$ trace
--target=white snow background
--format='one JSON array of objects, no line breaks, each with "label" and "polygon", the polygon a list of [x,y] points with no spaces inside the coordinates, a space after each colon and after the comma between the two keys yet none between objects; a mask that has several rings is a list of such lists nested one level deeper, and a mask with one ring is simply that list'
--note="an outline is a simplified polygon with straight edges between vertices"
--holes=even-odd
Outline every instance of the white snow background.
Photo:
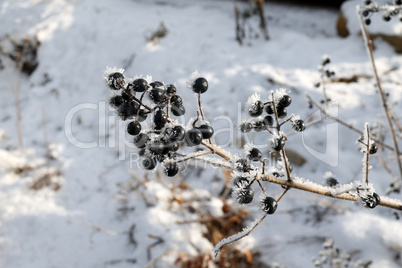
[{"label": "white snow background", "polygon": [[[318,67],[324,54],[331,56],[331,67],[339,77],[349,77],[355,74],[372,75],[372,70],[361,38],[357,34],[341,39],[336,33],[337,10],[295,6],[268,2],[265,7],[270,40],[247,39],[242,47],[235,40],[234,1],[172,0],[168,1],[98,0],[20,0],[4,1],[0,2],[0,42],[6,45],[8,36],[15,40],[36,35],[41,43],[38,52],[38,67],[31,76],[20,76],[11,62],[3,57],[4,69],[0,70],[0,267],[145,267],[150,261],[147,257],[147,246],[156,241],[148,235],[162,236],[164,242],[152,248],[152,260],[168,250],[172,251],[156,262],[155,267],[173,267],[179,252],[194,255],[211,251],[214,246],[202,236],[203,228],[200,224],[178,225],[175,221],[187,219],[167,205],[172,197],[169,188],[177,182],[177,178],[156,179],[156,173],[147,172],[150,181],[144,194],[153,197],[154,206],[147,207],[140,194],[131,193],[125,204],[130,211],[121,213],[121,186],[132,181],[131,171],[140,179],[147,173],[136,167],[130,169],[128,152],[123,141],[125,123],[120,124],[106,103],[110,93],[100,77],[107,66],[123,68],[128,77],[151,75],[154,80],[175,83],[187,109],[186,119],[195,116],[196,97],[186,86],[187,77],[196,70],[209,80],[209,89],[202,97],[205,113],[217,133],[214,140],[228,151],[241,153],[242,149],[235,148],[239,136],[237,131],[230,137],[228,130],[249,116],[239,109],[251,94],[258,93],[262,99],[268,99],[270,90],[284,87],[291,91],[292,104],[287,111],[306,119],[318,110],[309,108],[304,94],[308,93],[318,101],[322,98],[322,90],[313,86],[319,79]],[[372,267],[401,267],[402,241],[402,223],[392,210],[380,206],[370,211],[348,201],[336,200],[292,189],[281,201],[275,214],[269,216],[246,238],[238,243],[241,247],[261,252],[262,261],[268,264],[279,263],[286,267],[313,267],[312,259],[318,256],[324,236],[333,239],[336,246],[346,252],[358,251],[356,258],[373,260]],[[294,166],[293,173],[317,183],[324,183],[323,175],[329,171],[343,184],[361,178],[361,156],[357,142],[358,134],[330,120],[307,128],[303,134],[290,135],[285,147],[302,154],[308,160],[302,167]],[[383,124],[387,129],[387,123],[373,79],[363,79],[356,83],[335,83],[327,85],[327,93],[337,104],[339,117],[363,131],[364,122]],[[402,56],[394,53],[393,48],[381,40],[375,40],[375,57],[384,87],[398,116],[402,114]],[[224,183],[221,170],[205,170],[197,174],[189,168],[179,176],[190,184],[196,197],[204,199],[212,213],[218,215],[223,204],[216,196]],[[379,162],[380,155],[370,156],[370,181],[380,195],[384,195],[392,178]],[[61,185],[59,192],[47,187],[36,191],[28,187],[42,173],[60,170],[53,180]],[[16,125],[17,119],[14,95],[19,85],[24,151],[20,151]],[[158,43],[150,44],[146,40],[162,21],[169,31]],[[267,155],[268,133],[255,133],[247,136]],[[333,211],[317,222],[313,213],[315,206],[330,207]],[[310,154],[306,146],[324,154],[336,162],[332,166]],[[280,187],[264,184],[269,194],[278,197],[282,191]],[[339,140],[327,142],[327,129],[338,131]],[[257,204],[248,208],[254,213],[249,222],[260,215]],[[135,245],[129,242],[129,229],[134,225]],[[72,137],[92,148],[83,148],[72,141]],[[395,162],[389,159],[389,164],[398,177]],[[28,166],[32,169],[18,173],[15,169]],[[53,157],[46,159],[47,145]],[[402,195],[393,193],[389,197],[401,199]],[[393,144],[388,132],[385,142]],[[51,81],[45,82],[45,73]],[[289,127],[286,134],[293,133]]]}]

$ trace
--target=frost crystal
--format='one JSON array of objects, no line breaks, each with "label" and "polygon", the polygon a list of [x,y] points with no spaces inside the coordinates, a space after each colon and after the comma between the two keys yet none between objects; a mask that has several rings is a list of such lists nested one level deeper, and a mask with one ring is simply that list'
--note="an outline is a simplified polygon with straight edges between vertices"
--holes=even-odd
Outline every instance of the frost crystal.
[{"label": "frost crystal", "polygon": [[245,106],[246,111],[248,111],[254,107],[256,102],[261,100],[260,97],[260,95],[256,93],[253,94],[248,98],[246,103]]}]

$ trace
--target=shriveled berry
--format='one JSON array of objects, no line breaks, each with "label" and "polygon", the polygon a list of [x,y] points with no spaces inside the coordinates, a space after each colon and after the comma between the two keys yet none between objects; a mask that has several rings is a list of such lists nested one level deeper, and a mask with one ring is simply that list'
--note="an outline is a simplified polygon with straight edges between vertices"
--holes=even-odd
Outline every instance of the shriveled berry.
[{"label": "shriveled berry", "polygon": [[139,134],[141,130],[141,124],[138,122],[133,121],[131,122],[127,125],[127,130],[128,134],[133,135],[134,135],[134,136]]},{"label": "shriveled berry", "polygon": [[275,151],[279,151],[283,149],[285,145],[285,138],[282,136],[278,138],[274,143],[272,147]]},{"label": "shriveled berry", "polygon": [[166,93],[164,89],[158,87],[156,88],[152,88],[154,89],[150,90],[149,95],[150,98],[154,103],[158,104],[163,102],[165,97],[165,93]]},{"label": "shriveled berry", "polygon": [[285,108],[283,107],[287,107],[291,104],[292,100],[290,96],[288,95],[283,95],[280,99],[277,105],[277,109],[279,107]]},{"label": "shriveled berry", "polygon": [[253,148],[248,152],[247,157],[252,161],[260,161],[262,156],[262,154],[260,150],[256,148]]},{"label": "shriveled berry", "polygon": [[184,115],[186,111],[184,106],[180,104],[176,105],[176,104],[171,106],[171,111],[174,116],[180,116]]},{"label": "shriveled berry", "polygon": [[214,129],[212,128],[213,127],[207,124],[205,124],[201,125],[198,129],[202,132],[202,135],[203,139],[208,139],[212,137],[214,133]]},{"label": "shriveled berry", "polygon": [[169,84],[168,86],[167,84],[166,92],[168,96],[173,96],[171,95],[176,94],[177,90],[175,86],[173,84]]},{"label": "shriveled berry", "polygon": [[147,90],[149,86],[148,85],[148,81],[142,78],[137,78],[139,79],[135,79],[132,83],[131,89],[136,92],[143,92]]},{"label": "shriveled berry", "polygon": [[121,106],[124,102],[124,98],[122,96],[118,95],[111,97],[109,101],[109,103],[113,108],[117,108]]},{"label": "shriveled berry", "polygon": [[185,140],[187,145],[191,147],[193,146],[197,146],[197,145],[201,144],[203,136],[201,131],[198,129],[195,128],[190,130],[185,133]]},{"label": "shriveled berry", "polygon": [[370,154],[375,154],[377,152],[378,148],[378,146],[374,143],[373,143],[370,148],[369,153]]},{"label": "shriveled berry", "polygon": [[247,204],[251,202],[252,202],[254,196],[254,192],[251,187],[244,187],[246,188],[239,189],[237,193],[236,199],[238,203],[243,204]]},{"label": "shriveled berry", "polygon": [[171,105],[172,104],[179,105],[183,104],[183,102],[182,98],[178,95],[173,95],[170,100]]},{"label": "shriveled berry", "polygon": [[166,113],[162,110],[158,110],[157,112],[156,110],[153,120],[155,129],[158,130],[162,129],[165,125],[167,122],[167,117]]},{"label": "shriveled berry", "polygon": [[285,108],[279,107],[277,109],[278,118],[282,118],[286,117],[287,113],[287,110]]},{"label": "shriveled berry", "polygon": [[123,74],[119,72],[114,72],[116,73],[113,73],[108,76],[108,80],[107,83],[110,88],[111,89],[115,90],[119,90],[119,89],[123,88],[124,82],[125,84],[125,79]]},{"label": "shriveled berry", "polygon": [[261,101],[256,101],[249,109],[249,115],[253,117],[257,117],[261,115],[264,109],[264,103]]},{"label": "shriveled berry", "polygon": [[207,91],[208,89],[208,82],[205,78],[201,77],[198,77],[194,82],[192,86],[193,91],[196,93],[203,93]]},{"label": "shriveled berry", "polygon": [[242,122],[239,127],[241,132],[243,133],[247,133],[251,131],[253,129],[253,125],[249,122]]},{"label": "shriveled berry", "polygon": [[293,121],[293,124],[292,125],[295,131],[300,132],[304,131],[306,129],[306,125],[303,120],[298,119],[298,120]]},{"label": "shriveled berry", "polygon": [[141,133],[139,134],[135,137],[133,141],[135,146],[138,148],[143,148],[145,147],[147,142],[149,141],[149,137],[148,135],[144,133]]},{"label": "shriveled berry", "polygon": [[155,157],[149,156],[144,156],[141,162],[143,168],[149,170],[150,170],[154,169],[156,165],[156,161]]},{"label": "shriveled berry", "polygon": [[272,214],[276,211],[277,207],[277,202],[274,198],[267,196],[262,200],[261,201],[260,206],[261,210],[268,214]]},{"label": "shriveled berry", "polygon": [[179,167],[178,167],[177,163],[170,163],[166,165],[165,165],[164,169],[164,173],[168,176],[171,177],[175,176],[178,172],[179,171]]},{"label": "shriveled berry", "polygon": [[275,113],[274,109],[273,104],[272,102],[268,102],[265,106],[265,109],[266,113],[270,114],[274,114]]}]

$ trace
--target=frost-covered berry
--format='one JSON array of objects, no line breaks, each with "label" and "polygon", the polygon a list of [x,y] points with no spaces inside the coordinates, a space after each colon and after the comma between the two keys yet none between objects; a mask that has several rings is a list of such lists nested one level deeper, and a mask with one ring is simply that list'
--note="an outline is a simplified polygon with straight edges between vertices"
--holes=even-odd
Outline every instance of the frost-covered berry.
[{"label": "frost-covered berry", "polygon": [[374,195],[368,195],[362,198],[363,205],[367,207],[372,209],[379,205],[381,200],[379,195],[375,193],[372,194]]},{"label": "frost-covered berry", "polygon": [[120,94],[123,94],[121,95],[125,101],[129,102],[131,99],[130,95],[129,95],[125,92],[124,91]]},{"label": "frost-covered berry", "polygon": [[164,89],[157,87],[150,90],[149,95],[150,99],[156,104],[162,103],[163,102],[165,97],[165,93],[166,93]]},{"label": "frost-covered berry", "polygon": [[147,90],[149,86],[148,85],[148,81],[142,78],[137,78],[139,79],[135,79],[131,84],[131,89],[136,92],[143,92]]},{"label": "frost-covered berry", "polygon": [[287,111],[286,109],[282,107],[278,107],[277,110],[278,118],[283,118],[287,116]]},{"label": "frost-covered berry", "polygon": [[169,152],[176,152],[179,148],[179,142],[176,141],[169,144],[170,145],[169,148]]},{"label": "frost-covered berry", "polygon": [[304,131],[306,129],[306,125],[304,121],[299,119],[292,122],[294,123],[292,125],[295,131],[300,132]]},{"label": "frost-covered berry", "polygon": [[145,147],[147,142],[149,141],[149,137],[148,135],[144,133],[141,133],[139,134],[135,137],[133,141],[134,145],[138,148],[143,148]]},{"label": "frost-covered berry", "polygon": [[155,139],[150,142],[150,144],[149,149],[151,153],[153,153],[155,155],[159,155],[163,153],[165,146],[164,142],[162,140],[158,139]]},{"label": "frost-covered berry", "polygon": [[251,106],[248,111],[250,116],[255,117],[257,117],[261,115],[264,109],[264,104],[261,100],[257,101],[252,105]]},{"label": "frost-covered berry", "polygon": [[172,96],[172,95],[176,94],[177,90],[175,86],[173,84],[169,84],[168,86],[167,84],[166,92],[168,96]]},{"label": "frost-covered berry", "polygon": [[202,133],[203,140],[204,139],[208,139],[212,137],[214,133],[214,129],[209,125],[208,124],[204,124],[202,125],[198,128]]},{"label": "frost-covered berry", "polygon": [[251,202],[252,202],[254,196],[254,192],[251,187],[246,187],[238,189],[236,197],[237,202],[241,204],[247,204]]},{"label": "frost-covered berry", "polygon": [[157,112],[156,110],[153,120],[155,129],[158,130],[162,129],[165,125],[167,122],[167,117],[166,113],[162,110],[158,110]]},{"label": "frost-covered berry", "polygon": [[119,90],[119,89],[123,88],[125,81],[124,75],[120,72],[117,72],[113,73],[108,76],[108,80],[107,83],[110,88],[111,89],[115,90]]},{"label": "frost-covered berry", "polygon": [[122,96],[118,95],[111,97],[109,101],[109,103],[113,108],[117,108],[121,106],[124,102],[124,98]]},{"label": "frost-covered berry", "polygon": [[277,207],[277,202],[274,198],[267,196],[261,200],[260,207],[264,212],[268,214],[272,214],[276,211]]},{"label": "frost-covered berry", "polygon": [[178,125],[168,130],[169,139],[172,141],[182,141],[184,139],[185,135],[185,131],[183,127]]},{"label": "frost-covered berry", "polygon": [[148,169],[146,170],[151,170],[155,168],[156,164],[156,160],[155,157],[149,156],[144,156],[141,162],[143,168]]},{"label": "frost-covered berry", "polygon": [[267,126],[266,125],[265,121],[264,120],[261,120],[253,122],[253,129],[258,132],[265,130]]},{"label": "frost-covered berry", "polygon": [[242,159],[244,158],[237,160],[235,164],[235,170],[242,172],[249,172],[251,169],[250,164],[249,164],[247,159]]},{"label": "frost-covered berry", "polygon": [[139,111],[137,120],[140,122],[142,122],[146,120],[148,115],[144,109],[140,109]]},{"label": "frost-covered berry", "polygon": [[184,106],[180,104],[175,104],[171,106],[171,111],[174,116],[180,116],[184,115],[186,111]]},{"label": "frost-covered berry", "polygon": [[185,140],[187,145],[191,147],[193,146],[197,146],[197,145],[201,144],[203,138],[202,133],[199,129],[193,128],[195,129],[188,130],[185,134]]},{"label": "frost-covered berry", "polygon": [[135,111],[133,106],[129,103],[125,102],[118,108],[118,116],[124,121],[128,119],[129,118],[133,117],[135,115]]},{"label": "frost-covered berry", "polygon": [[133,121],[131,122],[127,125],[127,130],[128,134],[132,135],[134,136],[139,134],[141,130],[141,124],[138,122]]},{"label": "frost-covered berry", "polygon": [[267,114],[274,114],[275,112],[273,107],[273,103],[272,102],[268,102],[265,106],[265,110]]},{"label": "frost-covered berry", "polygon": [[370,148],[369,153],[370,154],[375,154],[377,152],[378,148],[378,146],[374,143],[373,143]]},{"label": "frost-covered berry", "polygon": [[249,122],[242,122],[239,127],[239,128],[242,133],[246,133],[250,132],[253,128],[253,125]]},{"label": "frost-covered berry", "polygon": [[326,179],[326,184],[331,187],[334,187],[340,183],[333,177],[330,177]]},{"label": "frost-covered berry", "polygon": [[282,96],[282,98],[280,98],[279,103],[278,101],[277,107],[287,107],[291,104],[292,100],[290,96],[289,95],[286,95]]},{"label": "frost-covered berry", "polygon": [[279,151],[283,149],[285,145],[285,138],[282,136],[281,136],[273,142],[272,147],[275,151]]},{"label": "frost-covered berry", "polygon": [[203,93],[207,91],[208,89],[208,82],[205,78],[201,77],[198,77],[194,82],[192,86],[192,90],[196,93]]},{"label": "frost-covered berry", "polygon": [[170,100],[171,105],[172,104],[179,105],[183,104],[183,102],[182,98],[178,95],[173,95]]},{"label": "frost-covered berry", "polygon": [[242,187],[242,184],[246,184],[247,183],[248,185],[249,181],[246,177],[238,176],[239,177],[235,177],[233,180],[233,186],[238,187]]},{"label": "frost-covered berry", "polygon": [[171,177],[175,176],[178,172],[179,171],[179,167],[178,167],[177,163],[170,163],[166,165],[165,165],[164,169],[164,173],[168,176]]},{"label": "frost-covered berry", "polygon": [[262,156],[262,154],[260,150],[256,148],[252,148],[247,154],[247,157],[252,161],[260,161]]}]

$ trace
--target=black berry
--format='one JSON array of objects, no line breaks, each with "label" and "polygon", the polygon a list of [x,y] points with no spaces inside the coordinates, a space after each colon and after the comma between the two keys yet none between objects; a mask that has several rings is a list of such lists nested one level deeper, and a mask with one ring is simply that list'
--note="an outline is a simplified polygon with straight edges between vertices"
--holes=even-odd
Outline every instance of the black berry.
[{"label": "black berry", "polygon": [[205,78],[201,77],[198,77],[194,82],[192,86],[193,91],[197,93],[203,93],[207,91],[208,89],[208,82]]},{"label": "black berry", "polygon": [[282,107],[278,107],[277,110],[278,118],[282,118],[286,117],[287,114],[287,110],[286,109]]},{"label": "black berry", "polygon": [[366,17],[369,15],[369,11],[368,10],[364,10],[362,13],[363,16]]},{"label": "black berry", "polygon": [[249,164],[247,159],[240,159],[236,161],[235,166],[235,170],[242,172],[249,172],[251,169],[250,164]]},{"label": "black berry", "polygon": [[366,21],[364,21],[366,25],[370,25],[371,24],[371,20],[368,18],[366,19],[364,20]]},{"label": "black berry", "polygon": [[239,127],[241,132],[243,133],[247,133],[251,131],[253,127],[253,125],[249,122],[245,122],[241,123]]},{"label": "black berry", "polygon": [[166,93],[164,89],[157,87],[158,88],[154,88],[149,92],[149,96],[152,101],[156,104],[162,103],[164,101],[165,93]]},{"label": "black berry", "polygon": [[264,118],[264,122],[266,125],[267,126],[272,126],[274,121],[272,117],[273,116],[265,116]]},{"label": "black berry", "polygon": [[283,149],[285,145],[285,138],[282,136],[278,138],[275,142],[275,144],[273,144],[273,148],[275,151],[279,151]]},{"label": "black berry", "polygon": [[298,119],[298,120],[293,121],[293,124],[292,125],[295,131],[300,132],[304,131],[306,129],[306,125],[303,120]]},{"label": "black berry", "polygon": [[134,135],[134,136],[139,134],[141,130],[141,126],[139,122],[131,121],[133,122],[130,122],[127,126],[127,130],[128,134],[133,135]]},{"label": "black berry", "polygon": [[334,187],[340,183],[333,177],[330,177],[326,179],[326,184],[331,187]]},{"label": "black berry", "polygon": [[144,133],[141,133],[139,134],[135,137],[133,143],[134,141],[134,145],[138,148],[143,148],[145,147],[147,142],[149,141],[149,137],[148,135]]},{"label": "black berry", "polygon": [[154,123],[154,126],[156,130],[159,130],[163,128],[167,122],[167,117],[166,113],[162,110],[157,110],[159,111],[156,111],[153,119]]},{"label": "black berry", "polygon": [[178,125],[179,126],[174,126],[173,128],[168,131],[169,139],[172,141],[182,141],[184,139],[185,135],[185,131],[183,127]]},{"label": "black berry", "polygon": [[245,177],[237,176],[239,177],[235,177],[233,180],[233,186],[240,187],[242,187],[242,184],[249,183],[248,179]]},{"label": "black berry", "polygon": [[179,105],[183,104],[183,102],[182,98],[178,95],[173,95],[170,100],[171,105],[172,104]]},{"label": "black berry", "polygon": [[108,77],[108,81],[107,83],[110,88],[111,89],[115,90],[119,90],[119,89],[123,88],[124,82],[125,84],[125,79],[123,74],[119,72],[117,72],[110,74]]},{"label": "black berry", "polygon": [[238,190],[236,198],[237,202],[241,204],[247,204],[251,202],[252,202],[254,196],[254,192],[251,187],[246,187]]},{"label": "black berry", "polygon": [[110,105],[115,108],[116,108],[120,107],[123,104],[124,100],[122,96],[118,95],[111,97],[109,101]]},{"label": "black berry", "polygon": [[391,20],[391,16],[387,13],[384,13],[382,19],[383,17],[383,20],[388,22],[389,21]]},{"label": "black berry", "polygon": [[277,107],[287,107],[291,104],[292,100],[290,96],[286,95],[283,95],[281,99],[280,97],[279,103],[278,101]]},{"label": "black berry", "polygon": [[250,116],[255,117],[257,117],[261,115],[264,109],[264,103],[261,101],[257,101],[250,107],[248,113],[249,111]]},{"label": "black berry", "polygon": [[262,156],[262,154],[260,150],[256,148],[253,148],[248,152],[247,157],[252,161],[260,161]]},{"label": "black berry", "polygon": [[153,88],[163,87],[164,85],[162,82],[158,81],[154,81],[150,83],[150,86]]},{"label": "black berry", "polygon": [[203,140],[204,139],[208,139],[212,137],[214,133],[214,129],[209,125],[208,124],[204,124],[202,125],[198,128],[202,133]]},{"label": "black berry", "polygon": [[151,170],[155,168],[156,164],[156,159],[154,157],[148,156],[144,156],[141,163],[142,163],[142,167],[148,170]]},{"label": "black berry", "polygon": [[261,120],[253,122],[253,129],[258,132],[262,131],[266,129],[266,124],[264,120]]},{"label": "black berry", "polygon": [[260,208],[266,213],[268,214],[272,214],[276,211],[277,207],[277,202],[274,198],[266,196],[263,200],[262,200],[260,204]]},{"label": "black berry", "polygon": [[172,96],[172,95],[176,94],[177,90],[175,86],[173,84],[169,84],[168,86],[167,84],[166,92],[168,96]]},{"label": "black berry", "polygon": [[176,105],[176,104],[171,106],[171,111],[174,116],[180,116],[184,115],[186,111],[184,106],[180,104]]},{"label": "black berry", "polygon": [[141,122],[145,121],[148,115],[146,111],[144,109],[140,109],[139,112],[137,120],[140,122]]},{"label": "black berry", "polygon": [[187,145],[191,147],[193,146],[197,146],[197,145],[201,144],[203,137],[202,132],[198,129],[195,128],[190,130],[185,133],[185,140]]},{"label": "black berry", "polygon": [[118,109],[118,114],[120,118],[124,121],[131,117],[133,117],[135,115],[135,111],[133,107],[130,103],[124,102]]},{"label": "black berry", "polygon": [[275,112],[273,107],[273,103],[272,102],[268,102],[265,106],[265,109],[266,113],[270,114],[274,114]]},{"label": "black berry", "polygon": [[167,176],[172,177],[176,175],[178,173],[179,169],[177,163],[171,163],[167,164],[164,168],[164,172]]},{"label": "black berry", "polygon": [[369,153],[370,154],[375,154],[377,152],[378,148],[378,146],[374,143],[373,143],[370,148]]},{"label": "black berry", "polygon": [[154,154],[155,155],[159,155],[163,153],[165,146],[164,142],[163,141],[158,139],[155,139],[150,142],[150,146],[149,148],[150,152]]},{"label": "black berry", "polygon": [[131,85],[131,89],[135,91],[136,92],[143,92],[147,90],[149,86],[148,87],[148,83],[145,79],[141,78],[137,78],[139,79],[134,80]]}]

